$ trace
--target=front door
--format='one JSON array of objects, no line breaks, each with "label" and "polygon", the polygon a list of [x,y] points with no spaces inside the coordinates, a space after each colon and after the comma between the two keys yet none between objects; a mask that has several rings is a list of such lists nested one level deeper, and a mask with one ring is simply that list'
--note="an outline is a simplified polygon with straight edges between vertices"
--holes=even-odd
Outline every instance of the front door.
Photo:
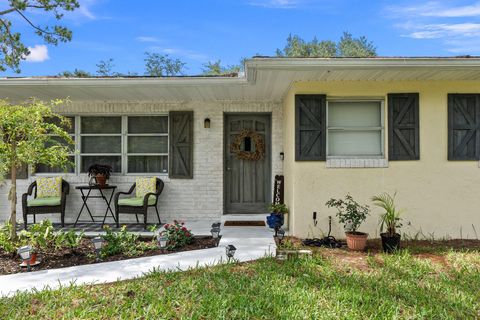
[{"label": "front door", "polygon": [[[225,119],[225,169],[224,174],[225,214],[243,213],[247,213],[251,214],[267,212],[266,206],[270,201],[271,167],[271,119],[270,115],[260,114],[226,114]],[[260,148],[263,142],[265,148]],[[263,149],[261,153],[256,151]],[[231,145],[234,144],[233,151]],[[241,139],[239,138],[248,135]]]}]

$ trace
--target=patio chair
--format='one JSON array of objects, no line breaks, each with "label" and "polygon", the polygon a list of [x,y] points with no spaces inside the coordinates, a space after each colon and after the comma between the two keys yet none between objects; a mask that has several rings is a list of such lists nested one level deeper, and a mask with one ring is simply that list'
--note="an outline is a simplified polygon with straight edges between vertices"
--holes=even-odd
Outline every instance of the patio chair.
[{"label": "patio chair", "polygon": [[[40,195],[41,197],[37,196],[38,192],[37,181],[33,181],[28,188],[27,193],[22,194],[22,205],[24,225],[25,231],[27,228],[27,219],[28,215],[33,215],[33,222],[36,223],[36,214],[43,214],[60,213],[62,227],[64,227],[65,221],[65,215],[66,199],[69,192],[70,187],[68,182],[62,179],[61,180],[61,191],[60,196],[49,196],[47,197]],[[29,200],[27,198],[33,194],[34,198]],[[39,179],[45,179],[44,177]]]},{"label": "patio chair", "polygon": [[[159,225],[161,221],[157,206],[159,197],[163,190],[164,186],[164,182],[160,178],[155,178],[155,190],[150,190],[142,195],[139,192],[137,185],[141,179],[149,179],[147,178],[137,178],[137,182],[132,185],[128,192],[117,192],[114,197],[114,200],[117,229],[120,225],[119,214],[134,214],[138,224],[139,222],[138,215],[144,215],[144,228],[147,229],[147,225],[148,207],[154,207],[155,209]],[[131,195],[136,188],[137,188],[136,198],[134,197],[119,199],[120,195]]]}]

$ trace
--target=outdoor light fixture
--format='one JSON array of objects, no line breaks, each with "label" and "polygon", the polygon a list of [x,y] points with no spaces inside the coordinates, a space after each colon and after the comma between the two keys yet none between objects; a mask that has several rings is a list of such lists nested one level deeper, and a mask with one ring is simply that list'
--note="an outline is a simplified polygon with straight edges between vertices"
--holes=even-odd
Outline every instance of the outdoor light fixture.
[{"label": "outdoor light fixture", "polygon": [[96,237],[92,239],[92,242],[94,246],[96,255],[96,261],[99,262],[100,260],[100,252],[103,246],[103,238],[99,237]]},{"label": "outdoor light fixture", "polygon": [[218,246],[220,239],[220,228],[215,227],[211,229],[212,238],[215,240],[215,245]]},{"label": "outdoor light fixture", "polygon": [[30,263],[31,253],[32,247],[30,246],[22,246],[24,247],[20,247],[17,251],[18,254],[25,263],[26,263],[28,273],[30,270]]},{"label": "outdoor light fixture", "polygon": [[162,251],[166,249],[168,241],[168,238],[165,236],[159,235],[157,238],[159,245],[159,246]]},{"label": "outdoor light fixture", "polygon": [[233,258],[236,250],[236,247],[232,245],[227,245],[226,248],[226,254],[228,258],[228,261]]},{"label": "outdoor light fixture", "polygon": [[283,161],[284,159],[284,152],[280,152],[280,160]]},{"label": "outdoor light fixture", "polygon": [[210,226],[213,228],[219,228],[220,230],[221,224],[220,222],[215,222],[217,223],[214,223]]},{"label": "outdoor light fixture", "polygon": [[204,123],[204,128],[208,129],[210,128],[210,124],[211,122],[209,118],[205,118]]},{"label": "outdoor light fixture", "polygon": [[277,237],[280,243],[281,243],[284,238],[285,234],[285,230],[281,228],[281,230],[280,228],[277,232]]}]

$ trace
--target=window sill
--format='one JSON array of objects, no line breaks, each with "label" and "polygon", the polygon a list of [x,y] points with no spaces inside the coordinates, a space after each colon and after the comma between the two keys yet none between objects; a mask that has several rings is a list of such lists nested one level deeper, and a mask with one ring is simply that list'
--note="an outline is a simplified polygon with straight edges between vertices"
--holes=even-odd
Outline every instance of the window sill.
[{"label": "window sill", "polygon": [[388,160],[381,158],[374,159],[376,158],[334,158],[326,160],[326,168],[388,168]]}]

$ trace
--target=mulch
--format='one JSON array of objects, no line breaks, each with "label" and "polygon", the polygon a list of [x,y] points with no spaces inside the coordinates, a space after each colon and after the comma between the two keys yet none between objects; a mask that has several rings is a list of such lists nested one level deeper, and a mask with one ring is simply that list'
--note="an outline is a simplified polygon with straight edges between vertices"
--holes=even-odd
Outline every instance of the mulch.
[{"label": "mulch", "polygon": [[263,221],[235,221],[231,220],[233,221],[227,221],[223,224],[226,226],[265,226],[265,222]]},{"label": "mulch", "polygon": [[[83,239],[79,247],[72,251],[68,249],[49,250],[38,255],[41,262],[38,266],[32,267],[32,271],[43,270],[82,265],[96,263],[96,259],[93,246],[90,239]],[[104,258],[101,262],[112,261],[116,261],[142,257],[152,256],[177,252],[197,250],[216,247],[216,241],[210,237],[194,237],[194,241],[190,244],[184,247],[174,251],[163,251],[159,249],[144,251],[137,255],[131,256],[120,254]],[[0,249],[0,275],[11,274],[15,273],[26,272],[26,268],[20,268],[19,265],[21,262],[17,255],[7,253]],[[150,240],[142,239],[141,241],[152,241]]]}]

